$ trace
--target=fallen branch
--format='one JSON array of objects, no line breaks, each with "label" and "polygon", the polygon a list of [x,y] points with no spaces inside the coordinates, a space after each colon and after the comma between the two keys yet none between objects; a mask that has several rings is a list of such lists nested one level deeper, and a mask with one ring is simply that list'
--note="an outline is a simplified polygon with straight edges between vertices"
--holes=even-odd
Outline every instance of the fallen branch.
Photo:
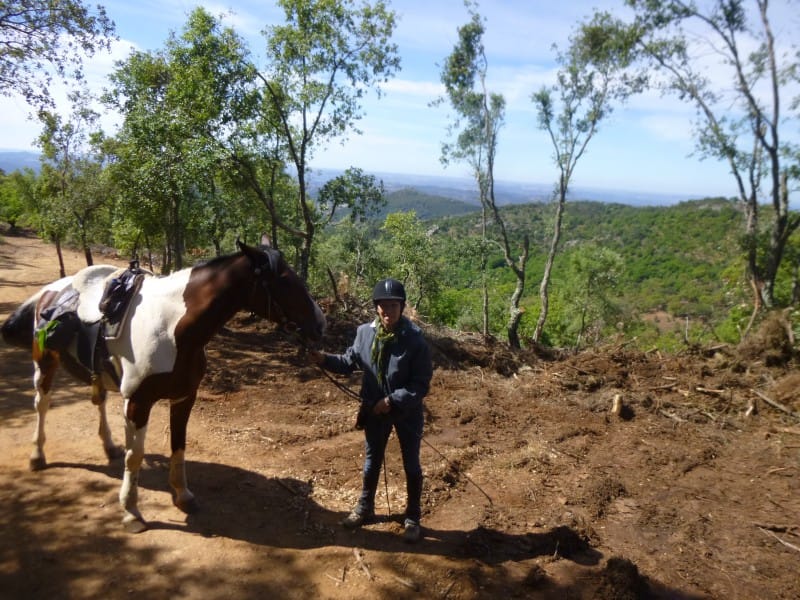
[{"label": "fallen branch", "polygon": [[800,419],[800,415],[789,408],[770,398],[758,390],[751,387],[751,391],[768,404],[781,411],[795,418]]},{"label": "fallen branch", "polygon": [[774,538],[779,542],[787,547],[796,551],[800,552],[800,547],[799,547],[784,540],[775,534],[759,526],[759,528],[762,532]]},{"label": "fallen branch", "polygon": [[695,391],[706,394],[716,396],[721,396],[725,394],[725,390],[721,390],[705,388],[698,386],[695,387]]},{"label": "fallen branch", "polygon": [[800,435],[800,428],[786,427],[782,427],[778,428],[775,428],[771,431],[773,431],[777,433],[785,433],[789,434]]},{"label": "fallen branch", "polygon": [[662,409],[660,412],[661,414],[678,422],[679,423],[685,423],[686,421],[682,418],[675,414],[667,412],[667,411]]},{"label": "fallen branch", "polygon": [[363,570],[370,581],[372,581],[373,577],[369,569],[363,560],[363,556],[358,548],[353,548],[353,553],[355,557],[357,563],[359,567]]},{"label": "fallen branch", "polygon": [[674,388],[677,384],[677,382],[673,382],[671,383],[659,386],[648,388],[652,391],[670,389]]},{"label": "fallen branch", "polygon": [[416,584],[411,581],[392,574],[392,577],[398,582],[408,588],[415,591],[418,589]]}]

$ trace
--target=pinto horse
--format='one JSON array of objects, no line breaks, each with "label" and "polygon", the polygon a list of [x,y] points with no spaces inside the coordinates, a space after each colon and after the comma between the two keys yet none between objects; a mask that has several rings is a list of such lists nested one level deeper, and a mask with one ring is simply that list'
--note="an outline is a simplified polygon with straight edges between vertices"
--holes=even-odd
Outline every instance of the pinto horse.
[{"label": "pinto horse", "polygon": [[105,403],[107,390],[118,391],[123,399],[125,428],[124,474],[119,496],[125,528],[132,532],[145,531],[146,523],[137,506],[137,482],[145,448],[145,440],[150,412],[157,399],[169,399],[171,444],[169,482],[174,491],[173,504],[188,514],[196,509],[196,501],[187,484],[184,460],[187,424],[206,366],[205,345],[238,311],[247,310],[313,341],[321,339],[325,325],[324,316],[302,281],[276,249],[262,247],[258,249],[238,242],[240,251],[163,277],[147,276],[131,300],[127,318],[114,338],[106,339],[107,352],[106,372],[97,373],[82,366],[76,355],[75,342],[63,352],[50,349],[35,341],[34,329],[43,311],[68,293],[74,298],[78,294],[77,314],[83,324],[97,323],[102,316],[98,305],[108,280],[119,268],[105,265],[92,266],[46,286],[20,306],[2,326],[2,337],[10,344],[33,350],[35,397],[37,420],[30,463],[32,470],[44,468],[45,417],[50,404],[55,373],[59,365],[92,387],[92,400],[100,411],[100,436],[109,459],[121,456],[122,450],[114,445],[106,417]]}]

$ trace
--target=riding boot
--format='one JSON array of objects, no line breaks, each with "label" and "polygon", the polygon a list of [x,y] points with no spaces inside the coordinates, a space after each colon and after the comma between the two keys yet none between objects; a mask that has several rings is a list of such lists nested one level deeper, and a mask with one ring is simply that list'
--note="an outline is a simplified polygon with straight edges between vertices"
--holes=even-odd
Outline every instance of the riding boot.
[{"label": "riding boot", "polygon": [[417,476],[407,476],[406,484],[407,490],[407,500],[405,518],[419,524],[421,517],[421,500],[423,485],[423,477],[421,474]]},{"label": "riding boot", "polygon": [[380,471],[378,468],[375,473],[368,473],[364,474],[361,496],[360,496],[356,510],[364,516],[370,516],[374,515],[375,499],[379,479]]}]

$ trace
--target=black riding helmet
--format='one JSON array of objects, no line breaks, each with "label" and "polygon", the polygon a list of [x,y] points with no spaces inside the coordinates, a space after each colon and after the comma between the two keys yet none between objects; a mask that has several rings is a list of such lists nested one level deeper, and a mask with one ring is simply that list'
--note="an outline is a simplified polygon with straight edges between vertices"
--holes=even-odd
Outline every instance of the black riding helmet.
[{"label": "black riding helmet", "polygon": [[402,283],[395,279],[389,278],[378,281],[374,288],[372,299],[375,304],[381,300],[396,300],[401,301],[405,306],[406,298],[406,293]]}]

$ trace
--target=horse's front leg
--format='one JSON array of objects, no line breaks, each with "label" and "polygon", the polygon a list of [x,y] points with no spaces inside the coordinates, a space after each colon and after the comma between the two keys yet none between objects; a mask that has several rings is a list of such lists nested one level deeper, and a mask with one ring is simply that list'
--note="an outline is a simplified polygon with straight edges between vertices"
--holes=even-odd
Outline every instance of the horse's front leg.
[{"label": "horse's front leg", "polygon": [[134,533],[139,533],[145,530],[147,526],[138,508],[138,478],[144,454],[147,425],[151,403],[141,406],[125,399],[125,434],[126,444],[124,476],[119,495],[119,500],[124,512],[123,519],[123,524],[127,531]]},{"label": "horse's front leg", "polygon": [[35,367],[34,378],[35,394],[34,405],[37,415],[37,421],[32,441],[34,446],[29,459],[29,468],[33,471],[45,469],[47,464],[44,449],[46,439],[45,426],[46,415],[51,403],[51,393],[54,377],[59,364],[57,355],[47,352],[36,357],[34,363]]},{"label": "horse's front leg", "polygon": [[185,466],[185,451],[187,426],[189,417],[196,398],[196,391],[189,396],[172,401],[170,407],[171,454],[170,463],[169,482],[175,493],[173,503],[182,511],[189,514],[195,512],[198,507],[194,494],[188,488]]}]

